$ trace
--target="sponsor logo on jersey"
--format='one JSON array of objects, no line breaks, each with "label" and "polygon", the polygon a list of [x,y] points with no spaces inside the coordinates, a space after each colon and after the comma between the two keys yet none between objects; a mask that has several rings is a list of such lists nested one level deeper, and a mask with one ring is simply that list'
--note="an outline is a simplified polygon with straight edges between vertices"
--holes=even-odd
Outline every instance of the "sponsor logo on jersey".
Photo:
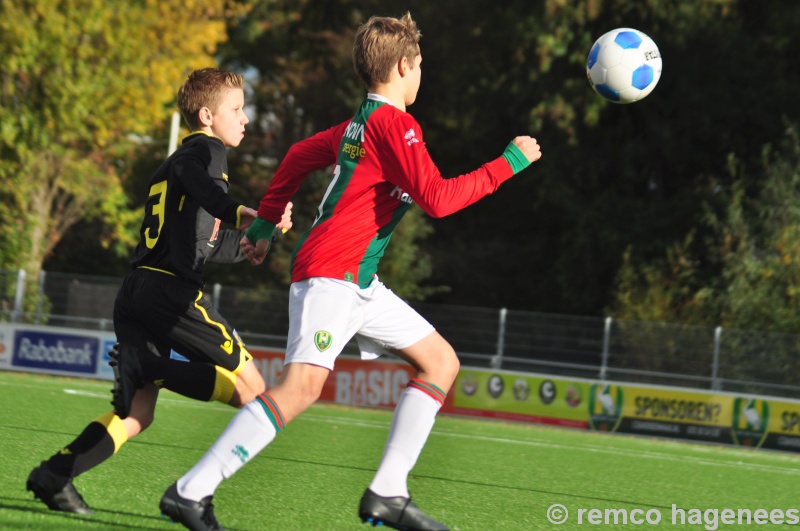
[{"label": "sponsor logo on jersey", "polygon": [[360,143],[356,145],[345,142],[342,147],[342,153],[346,154],[351,159],[355,159],[356,157],[363,158],[366,154],[366,149],[362,147]]},{"label": "sponsor logo on jersey", "polygon": [[402,202],[409,204],[413,204],[413,200],[408,193],[404,192],[400,187],[396,186],[395,187],[390,194],[390,197],[396,198]]},{"label": "sponsor logo on jersey", "polygon": [[322,330],[315,333],[314,340],[316,348],[321,352],[323,352],[331,346],[332,342],[332,336],[329,332]]},{"label": "sponsor logo on jersey", "polygon": [[416,143],[420,141],[417,137],[416,139],[416,134],[413,128],[407,131],[404,136],[408,146],[410,146],[414,143]]},{"label": "sponsor logo on jersey", "polygon": [[[344,134],[344,139],[341,150],[343,154],[347,155],[350,159],[363,158],[366,154],[366,149],[362,145],[364,138],[365,124],[351,121]],[[346,140],[352,140],[352,143]]]},{"label": "sponsor logo on jersey", "polygon": [[365,125],[357,122],[351,121],[351,122],[346,129],[344,136],[357,142],[364,142],[364,135]]}]

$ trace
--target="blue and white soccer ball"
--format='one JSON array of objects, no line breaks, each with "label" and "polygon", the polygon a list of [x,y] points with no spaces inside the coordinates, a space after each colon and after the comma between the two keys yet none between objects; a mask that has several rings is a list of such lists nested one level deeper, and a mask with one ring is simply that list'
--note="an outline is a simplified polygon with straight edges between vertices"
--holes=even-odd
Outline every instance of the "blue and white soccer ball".
[{"label": "blue and white soccer ball", "polygon": [[602,35],[593,45],[588,55],[586,71],[589,82],[597,93],[608,101],[623,104],[639,101],[651,93],[660,79],[662,68],[662,58],[654,41],[643,32],[630,28],[617,28]]}]

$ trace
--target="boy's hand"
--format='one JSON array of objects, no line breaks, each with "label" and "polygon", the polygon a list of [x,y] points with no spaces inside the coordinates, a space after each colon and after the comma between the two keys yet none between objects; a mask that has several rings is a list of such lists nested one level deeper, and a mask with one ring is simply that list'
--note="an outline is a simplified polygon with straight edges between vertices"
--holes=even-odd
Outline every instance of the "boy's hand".
[{"label": "boy's hand", "polygon": [[513,139],[513,143],[531,163],[536,161],[542,156],[540,147],[535,139],[529,136],[519,136]]},{"label": "boy's hand", "polygon": [[[293,203],[288,202],[280,222],[275,226],[276,230],[273,234],[272,239],[265,238],[259,240],[254,244],[245,236],[240,240],[240,245],[245,256],[252,265],[258,265],[263,262],[269,250],[272,241],[274,241],[278,235],[287,232],[292,226],[291,215]],[[281,229],[279,233],[277,229]]]},{"label": "boy's hand", "polygon": [[245,256],[252,265],[258,265],[263,262],[272,242],[268,239],[259,240],[254,246],[245,236],[241,240],[240,245]]},{"label": "boy's hand", "polygon": [[244,206],[241,207],[239,214],[240,218],[239,223],[239,230],[246,231],[250,226],[253,222],[257,216],[257,211],[251,208]]},{"label": "boy's hand", "polygon": [[280,222],[276,225],[276,229],[281,229],[281,233],[285,233],[292,228],[293,224],[291,218],[293,203],[289,201],[286,206]]}]

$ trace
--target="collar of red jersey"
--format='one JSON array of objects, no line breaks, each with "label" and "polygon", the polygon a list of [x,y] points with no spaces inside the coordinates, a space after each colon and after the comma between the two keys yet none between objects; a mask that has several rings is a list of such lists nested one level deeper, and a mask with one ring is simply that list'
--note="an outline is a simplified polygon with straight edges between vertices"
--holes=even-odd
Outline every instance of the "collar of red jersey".
[{"label": "collar of red jersey", "polygon": [[397,106],[384,96],[373,93],[368,93],[367,95],[367,99],[369,100],[378,101],[389,104],[393,106],[398,107]]}]

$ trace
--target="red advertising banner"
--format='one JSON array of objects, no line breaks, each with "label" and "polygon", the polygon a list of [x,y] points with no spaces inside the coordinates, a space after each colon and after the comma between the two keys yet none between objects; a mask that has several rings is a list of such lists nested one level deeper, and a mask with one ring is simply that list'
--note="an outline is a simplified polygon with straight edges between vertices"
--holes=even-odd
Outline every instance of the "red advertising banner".
[{"label": "red advertising banner", "polygon": [[[358,358],[339,356],[336,361],[335,367],[329,376],[321,393],[320,400],[345,405],[394,409],[409,380],[415,376],[415,369],[402,361],[386,361],[382,359],[365,361]],[[261,371],[268,388],[276,385],[282,373],[284,351],[248,348]],[[449,397],[441,410],[442,414],[452,412],[452,401]]]}]

